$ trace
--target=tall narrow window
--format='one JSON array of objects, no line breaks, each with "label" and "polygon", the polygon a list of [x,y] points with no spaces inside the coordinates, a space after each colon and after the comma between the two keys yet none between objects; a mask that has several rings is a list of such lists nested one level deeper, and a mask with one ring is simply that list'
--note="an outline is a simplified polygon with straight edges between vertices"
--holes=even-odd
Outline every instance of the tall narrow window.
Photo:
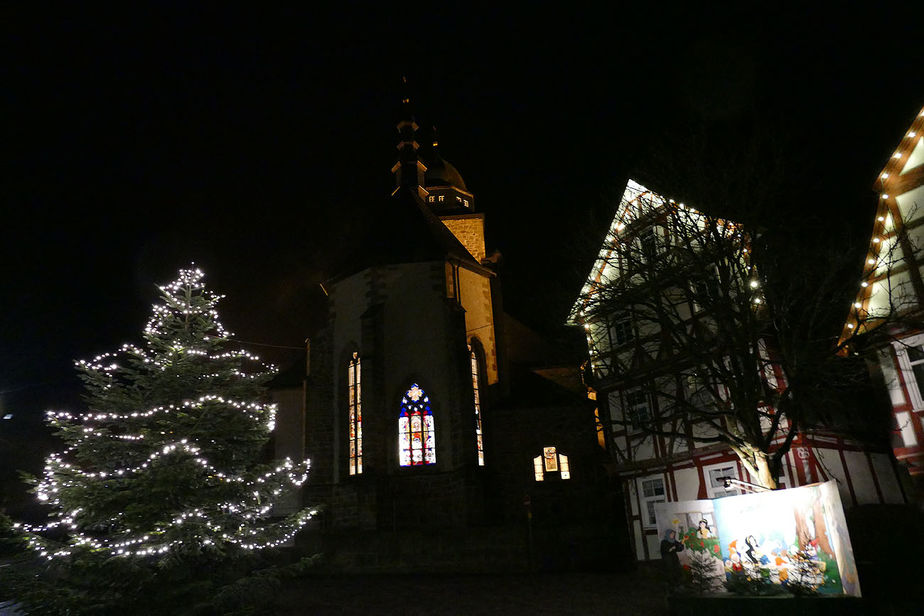
[{"label": "tall narrow window", "polygon": [[435,430],[430,399],[420,387],[415,382],[407,391],[402,398],[398,426],[398,437],[399,465],[404,466],[428,465],[436,463],[435,436]]},{"label": "tall narrow window", "polygon": [[362,419],[361,396],[361,376],[360,361],[358,353],[354,352],[348,368],[349,412],[349,475],[357,475],[362,473]]},{"label": "tall narrow window", "polygon": [[474,396],[473,407],[474,405],[475,425],[476,447],[478,462],[478,466],[484,466],[484,452],[482,422],[479,385],[479,364],[477,354],[470,344],[469,346],[472,378],[472,384]]}]

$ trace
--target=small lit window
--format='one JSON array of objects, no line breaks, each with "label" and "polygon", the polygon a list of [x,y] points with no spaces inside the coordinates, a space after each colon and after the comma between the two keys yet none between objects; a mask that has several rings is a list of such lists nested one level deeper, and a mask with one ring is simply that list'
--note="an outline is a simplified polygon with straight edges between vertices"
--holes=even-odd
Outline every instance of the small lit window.
[{"label": "small lit window", "polygon": [[557,473],[563,481],[570,479],[570,464],[567,456],[558,452],[555,446],[543,447],[542,455],[533,458],[535,481],[544,481],[546,473]]},{"label": "small lit window", "polygon": [[460,202],[462,201],[461,197],[457,195],[456,197],[456,201],[459,202]]},{"label": "small lit window", "polygon": [[438,197],[438,201],[440,202],[444,202],[444,197],[443,195],[439,195]]},{"label": "small lit window", "polygon": [[435,202],[435,197],[432,195],[431,194],[428,198],[428,201],[432,203]]},{"label": "small lit window", "polygon": [[467,207],[469,206],[469,201],[466,199],[464,199],[463,202],[464,206]]}]

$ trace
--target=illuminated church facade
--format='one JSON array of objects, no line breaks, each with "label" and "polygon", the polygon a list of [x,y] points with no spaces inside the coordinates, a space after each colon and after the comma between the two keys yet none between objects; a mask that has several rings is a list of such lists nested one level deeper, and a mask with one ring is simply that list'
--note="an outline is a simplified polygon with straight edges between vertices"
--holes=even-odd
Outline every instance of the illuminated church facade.
[{"label": "illuminated church facade", "polygon": [[485,245],[485,217],[458,171],[440,155],[435,137],[424,142],[407,97],[402,104],[394,190],[368,222],[364,237],[350,238],[354,254],[324,286],[329,306],[328,325],[309,341],[307,374],[274,391],[280,405],[276,454],[310,458],[312,466],[303,501],[322,507],[319,524],[301,534],[305,549],[325,553],[334,568],[359,570],[519,568],[577,566],[605,558],[599,529],[608,521],[593,410],[580,384],[579,360],[554,362],[555,351],[548,343],[502,310],[497,256],[488,255]]}]

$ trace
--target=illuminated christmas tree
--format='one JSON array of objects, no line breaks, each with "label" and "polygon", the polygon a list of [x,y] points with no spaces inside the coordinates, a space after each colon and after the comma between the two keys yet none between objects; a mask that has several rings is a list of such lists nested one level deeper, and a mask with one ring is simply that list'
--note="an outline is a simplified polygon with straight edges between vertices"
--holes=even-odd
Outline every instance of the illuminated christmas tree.
[{"label": "illuminated christmas tree", "polygon": [[39,499],[52,507],[52,522],[40,527],[20,524],[30,546],[47,560],[68,562],[83,557],[133,561],[134,568],[186,561],[213,562],[285,542],[315,513],[307,508],[283,520],[272,517],[273,502],[286,490],[300,486],[307,478],[308,462],[261,463],[274,425],[275,405],[266,403],[264,385],[274,372],[247,351],[231,348],[231,336],[219,322],[216,306],[220,298],[205,289],[201,270],[181,269],[177,280],[160,288],[161,300],[144,330],[142,347],[124,345],[119,351],[76,363],[86,389],[87,414],[77,416],[64,412],[50,412],[47,419],[67,447],[49,457],[36,490]]}]

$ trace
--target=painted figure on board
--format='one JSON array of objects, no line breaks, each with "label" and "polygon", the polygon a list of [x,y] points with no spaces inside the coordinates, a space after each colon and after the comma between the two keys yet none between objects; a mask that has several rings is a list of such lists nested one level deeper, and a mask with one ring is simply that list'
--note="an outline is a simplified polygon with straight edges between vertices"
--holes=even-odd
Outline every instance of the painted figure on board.
[{"label": "painted figure on board", "polygon": [[677,553],[684,550],[683,544],[676,539],[676,531],[672,529],[667,529],[664,534],[660,546],[660,553],[665,565],[666,574],[670,582],[679,582],[682,577],[682,571]]}]

